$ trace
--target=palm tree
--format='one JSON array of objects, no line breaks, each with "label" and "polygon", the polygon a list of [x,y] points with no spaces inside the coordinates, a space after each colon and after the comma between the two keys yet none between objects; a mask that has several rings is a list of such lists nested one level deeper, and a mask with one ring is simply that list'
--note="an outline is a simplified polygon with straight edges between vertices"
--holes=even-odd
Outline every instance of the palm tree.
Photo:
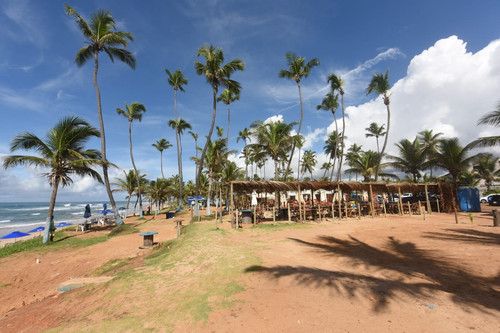
[{"label": "palm tree", "polygon": [[220,86],[227,88],[233,91],[241,89],[240,83],[230,78],[233,73],[240,70],[244,70],[244,62],[237,58],[223,65],[224,57],[221,47],[216,49],[213,45],[204,45],[197,51],[197,57],[202,56],[205,58],[205,64],[198,61],[195,62],[195,70],[198,75],[204,75],[208,84],[212,87],[213,93],[213,109],[210,129],[199,161],[198,169],[196,175],[195,213],[197,217],[199,214],[198,209],[199,179],[203,169],[203,165],[207,148],[211,138],[215,122],[216,116],[217,93]]},{"label": "palm tree", "polygon": [[163,168],[163,160],[162,156],[163,150],[165,150],[173,146],[172,145],[168,140],[167,140],[163,138],[162,139],[155,141],[157,142],[151,145],[156,148],[159,152],[160,150],[161,160],[161,170],[162,178],[166,178],[164,177]]},{"label": "palm tree", "polygon": [[302,169],[301,171],[303,175],[307,170],[310,174],[311,178],[313,181],[313,177],[312,173],[317,163],[316,155],[314,151],[310,150],[305,150],[304,153],[302,161]]},{"label": "palm tree", "polygon": [[[346,159],[350,168],[346,170],[346,172],[353,173],[359,173],[364,178],[363,182],[369,182],[374,174],[376,169],[379,164],[381,167],[385,167],[388,163],[382,164],[379,163],[380,158],[378,153],[369,149],[368,151],[362,151],[358,154],[347,155]],[[382,172],[380,172],[380,175],[394,178],[398,178],[395,175]]]},{"label": "palm tree", "polygon": [[191,134],[191,135],[195,141],[195,158],[198,159],[198,144],[197,146],[198,134],[196,132],[190,131],[187,133]]},{"label": "palm tree", "polygon": [[490,152],[485,154],[479,154],[474,162],[474,169],[476,178],[484,180],[487,191],[489,191],[494,181],[498,181],[500,174],[500,169],[497,169],[499,158],[494,156]]},{"label": "palm tree", "polygon": [[327,180],[327,178],[326,176],[328,172],[332,166],[333,165],[329,162],[324,162],[321,167],[320,169],[325,171],[324,172],[324,173],[322,177],[320,177],[324,180]]},{"label": "palm tree", "polygon": [[250,141],[251,143],[251,139],[252,131],[247,128],[242,129],[244,130],[239,131],[239,134],[237,138],[237,144],[241,138],[243,140],[246,145],[247,143],[247,139],[249,143]]},{"label": "palm tree", "polygon": [[121,178],[115,177],[116,182],[110,184],[117,187],[111,191],[116,192],[126,192],[127,194],[126,198],[127,200],[126,210],[129,211],[129,206],[131,198],[136,191],[137,187],[137,177],[135,171],[131,168],[128,173],[124,171],[125,178]]},{"label": "palm tree", "polygon": [[257,128],[257,122],[254,125],[256,129],[257,143],[249,145],[247,146],[257,145],[274,161],[275,169],[275,173],[274,180],[279,180],[279,170],[278,165],[280,160],[286,160],[286,152],[290,150],[294,143],[294,139],[290,134],[293,128],[298,123],[294,122],[288,124],[287,123],[280,121],[278,122],[261,123]]},{"label": "palm tree", "polygon": [[329,157],[329,162],[333,161],[332,166],[332,171],[330,177],[330,181],[332,181],[335,170],[335,160],[339,158],[338,156],[339,148],[340,145],[342,140],[342,134],[337,132],[338,131],[332,131],[328,136],[327,140],[325,141],[325,145],[323,148],[325,152]]},{"label": "palm tree", "polygon": [[365,137],[375,137],[376,139],[377,149],[377,153],[379,153],[380,155],[379,142],[379,137],[387,135],[385,131],[384,133],[384,125],[379,126],[376,122],[372,122],[369,127],[368,127],[364,129],[368,132],[366,134],[365,132]]},{"label": "palm tree", "polygon": [[225,104],[227,105],[228,113],[228,117],[227,138],[227,149],[229,149],[229,139],[230,119],[230,104],[235,101],[239,100],[240,96],[240,91],[238,90],[232,91],[228,89],[225,89],[217,99],[217,101],[221,101]]},{"label": "palm tree", "polygon": [[338,175],[337,180],[340,181],[341,179],[344,150],[345,130],[345,121],[344,98],[343,99],[344,93],[343,87],[344,83],[342,79],[333,73],[328,76],[327,82],[330,82],[332,92],[338,91],[341,97],[342,119],[342,132],[343,134],[340,146],[341,146],[340,157],[338,169]]},{"label": "palm tree", "polygon": [[[174,91],[174,112],[175,116],[173,124],[178,123],[177,110],[177,90],[184,92],[186,90],[182,87],[188,83],[188,79],[184,77],[183,73],[178,69],[171,73],[168,69],[164,69],[168,76],[168,83],[173,87]],[[182,152],[181,154],[182,147],[180,147],[180,136],[179,131],[176,131],[176,143],[177,151],[178,167],[179,177],[180,175],[179,184],[179,191],[180,198],[179,207],[182,207],[182,158]],[[175,128],[171,125],[169,121],[169,125],[173,128]]]},{"label": "palm tree", "polygon": [[411,143],[408,139],[404,139],[397,143],[396,145],[399,151],[399,156],[388,156],[395,161],[390,164],[396,169],[404,172],[411,175],[415,184],[421,176],[420,171],[426,168],[427,164],[426,157],[426,152],[425,147],[417,137]]},{"label": "palm tree", "polygon": [[[74,17],[77,23],[79,29],[87,40],[85,46],[78,51],[75,60],[76,64],[80,67],[84,65],[89,59],[94,58],[94,64],[93,83],[96,91],[97,109],[100,129],[103,176],[105,185],[109,199],[115,215],[117,226],[123,223],[118,212],[109,182],[108,169],[109,163],[106,156],[106,139],[102,112],[100,92],[97,80],[97,76],[99,65],[98,57],[99,53],[104,51],[110,58],[113,63],[115,57],[129,66],[134,69],[136,65],[136,60],[133,54],[126,49],[127,45],[127,40],[133,41],[133,35],[129,32],[116,31],[115,21],[111,14],[107,11],[103,10],[99,10],[94,13],[90,22],[85,21],[76,11],[66,4],[65,5],[66,14]],[[122,45],[124,48],[118,48]]]},{"label": "palm tree", "polygon": [[168,125],[176,131],[176,138],[178,138],[177,145],[178,149],[179,181],[179,207],[182,207],[183,197],[183,181],[182,158],[182,147],[181,136],[186,129],[190,129],[192,128],[190,124],[186,122],[182,117],[177,120],[169,120]]},{"label": "palm tree", "polygon": [[[477,124],[480,125],[484,124],[491,125],[495,127],[500,127],[500,103],[498,103],[496,110],[493,111],[485,115],[479,119]],[[500,144],[500,136],[491,136],[487,137],[482,137],[477,139],[470,143],[467,147],[471,148],[482,147],[492,147]]]},{"label": "palm tree", "polygon": [[380,163],[384,155],[387,144],[390,126],[390,99],[388,93],[391,87],[389,83],[388,74],[390,70],[387,70],[386,74],[382,74],[378,73],[374,74],[367,88],[367,95],[373,92],[375,92],[383,96],[383,100],[387,110],[387,129],[385,135],[384,144],[380,153],[379,165],[377,167],[375,173],[375,181],[379,180],[378,179],[378,172],[380,167]]},{"label": "palm tree", "polygon": [[[132,142],[132,137],[131,126],[134,119],[141,121],[143,113],[147,111],[143,104],[137,102],[133,102],[129,105],[125,104],[125,109],[117,108],[116,110],[118,114],[123,116],[128,119],[128,124],[129,140],[131,161],[133,166],[133,168],[137,176],[137,170],[134,159],[133,155]],[[137,178],[138,194],[139,203],[140,211],[140,218],[144,217],[143,216],[142,197],[141,195],[140,184],[139,178]]]},{"label": "palm tree", "polygon": [[[338,95],[335,95],[331,92],[329,92],[322,101],[321,105],[317,105],[317,110],[326,110],[331,111],[334,118],[335,124],[335,129],[336,127],[335,133],[338,133],[338,127],[337,118],[335,114],[335,112],[339,105],[338,102]],[[330,156],[334,156],[340,160],[338,149],[341,143],[336,140],[335,143],[333,152],[331,152]],[[337,178],[341,177],[340,176],[339,173]],[[335,164],[334,162],[333,167],[333,169]],[[332,176],[333,174],[333,170],[332,170]]]},{"label": "palm tree", "polygon": [[[350,162],[351,161],[359,159],[359,157],[362,151],[362,146],[359,146],[355,143],[354,143],[348,148],[346,156],[346,160],[348,163],[348,165],[352,166]],[[356,182],[358,179],[358,174],[359,173],[355,172]]]},{"label": "palm tree", "polygon": [[425,130],[418,133],[418,139],[423,143],[426,153],[427,158],[429,161],[428,166],[430,170],[430,176],[432,179],[433,173],[433,164],[437,151],[437,147],[439,142],[439,138],[443,133],[440,132],[435,134],[434,135],[433,130]]},{"label": "palm tree", "polygon": [[99,131],[84,120],[75,116],[70,116],[62,119],[48,132],[44,140],[31,133],[25,132],[15,135],[10,144],[10,151],[14,152],[21,149],[36,151],[41,156],[23,155],[12,155],[4,157],[3,167],[7,168],[19,166],[31,166],[47,168],[48,172],[41,174],[47,177],[52,189],[45,229],[43,244],[54,239],[54,218],[53,214],[59,185],[63,187],[70,185],[73,181],[70,177],[71,174],[82,176],[89,176],[102,183],[99,173],[92,168],[103,163],[101,154],[98,150],[90,149],[84,149],[85,144],[93,137],[99,137]]},{"label": "palm tree", "polygon": [[[299,57],[293,52],[288,52],[285,57],[288,65],[288,70],[284,69],[280,69],[279,73],[279,77],[288,79],[293,80],[297,83],[299,93],[300,107],[300,120],[297,135],[301,135],[300,134],[303,118],[303,104],[301,88],[300,82],[302,78],[306,78],[310,73],[313,67],[318,66],[320,63],[318,59],[316,58],[311,59],[309,62],[305,63],[306,60],[305,57]],[[286,179],[288,174],[290,171],[290,167],[296,145],[294,142],[291,152],[287,167],[285,171],[284,179]]]}]

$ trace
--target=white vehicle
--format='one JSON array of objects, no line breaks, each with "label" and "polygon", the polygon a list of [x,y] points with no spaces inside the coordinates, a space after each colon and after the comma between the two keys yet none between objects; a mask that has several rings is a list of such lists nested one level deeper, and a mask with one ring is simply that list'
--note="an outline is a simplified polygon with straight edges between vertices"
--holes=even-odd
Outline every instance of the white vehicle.
[{"label": "white vehicle", "polygon": [[491,197],[492,196],[496,194],[494,193],[492,194],[490,194],[486,196],[481,197],[480,200],[481,203],[488,203]]}]

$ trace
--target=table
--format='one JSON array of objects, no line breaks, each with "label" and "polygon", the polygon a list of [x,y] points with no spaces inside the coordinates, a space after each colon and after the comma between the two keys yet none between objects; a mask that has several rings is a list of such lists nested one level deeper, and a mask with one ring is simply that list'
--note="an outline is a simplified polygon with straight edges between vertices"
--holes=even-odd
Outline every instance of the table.
[{"label": "table", "polygon": [[154,231],[150,231],[148,232],[143,232],[139,234],[139,235],[144,237],[144,241],[143,246],[138,247],[140,248],[148,248],[153,246],[154,244],[153,238],[155,234],[157,234],[159,233]]}]

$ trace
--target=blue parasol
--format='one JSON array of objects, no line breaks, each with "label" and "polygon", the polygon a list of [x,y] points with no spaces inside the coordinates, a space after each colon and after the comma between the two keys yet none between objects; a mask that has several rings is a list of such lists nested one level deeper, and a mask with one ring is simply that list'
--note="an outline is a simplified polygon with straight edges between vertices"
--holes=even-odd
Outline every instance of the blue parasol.
[{"label": "blue parasol", "polygon": [[4,236],[0,237],[2,239],[10,239],[14,238],[14,239],[27,236],[31,236],[30,235],[29,233],[24,233],[19,231],[15,231],[11,233]]},{"label": "blue parasol", "polygon": [[64,222],[60,223],[54,226],[57,228],[64,227],[72,225],[72,223],[69,223]]},{"label": "blue parasol", "polygon": [[38,227],[34,229],[29,231],[29,233],[39,232],[45,230],[45,227],[41,226],[39,227]]},{"label": "blue parasol", "polygon": [[89,204],[88,203],[85,207],[85,211],[83,217],[86,218],[92,217],[91,216],[91,209]]}]

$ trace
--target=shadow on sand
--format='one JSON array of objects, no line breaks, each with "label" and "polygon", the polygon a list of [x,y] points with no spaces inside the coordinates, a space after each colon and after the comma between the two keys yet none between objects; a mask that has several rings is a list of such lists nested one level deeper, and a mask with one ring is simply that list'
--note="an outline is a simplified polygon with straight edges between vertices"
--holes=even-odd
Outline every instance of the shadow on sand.
[{"label": "shadow on sand", "polygon": [[[374,312],[383,310],[391,299],[396,298],[396,293],[402,293],[410,296],[432,299],[434,292],[445,292],[450,294],[453,302],[465,306],[482,306],[483,311],[490,312],[486,309],[500,310],[500,270],[495,277],[483,277],[475,275],[440,257],[439,253],[418,249],[415,244],[410,242],[401,242],[390,236],[385,245],[381,248],[374,247],[351,236],[348,240],[327,236],[318,236],[318,242],[310,242],[294,238],[289,239],[313,249],[323,255],[348,258],[348,263],[353,269],[364,268],[378,272],[374,275],[299,266],[277,266],[273,267],[253,266],[247,268],[245,272],[259,272],[264,273],[276,279],[284,277],[294,277],[299,284],[321,288],[327,288],[345,297],[366,296],[374,300]],[[469,232],[475,237],[484,237],[498,243],[498,235],[475,235]]]}]

